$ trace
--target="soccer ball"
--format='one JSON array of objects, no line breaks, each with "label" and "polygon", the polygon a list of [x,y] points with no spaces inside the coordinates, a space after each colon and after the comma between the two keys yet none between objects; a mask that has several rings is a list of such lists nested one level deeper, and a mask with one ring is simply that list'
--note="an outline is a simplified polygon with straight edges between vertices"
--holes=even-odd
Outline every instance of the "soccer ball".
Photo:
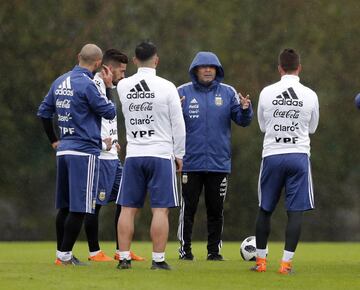
[{"label": "soccer ball", "polygon": [[360,109],[360,93],[356,96],[355,101],[355,103],[358,109]]},{"label": "soccer ball", "polygon": [[[242,258],[246,261],[255,261],[256,259],[256,240],[255,236],[249,236],[243,241],[240,247],[240,253]],[[266,247],[267,252],[265,253],[268,253],[268,247]]]}]

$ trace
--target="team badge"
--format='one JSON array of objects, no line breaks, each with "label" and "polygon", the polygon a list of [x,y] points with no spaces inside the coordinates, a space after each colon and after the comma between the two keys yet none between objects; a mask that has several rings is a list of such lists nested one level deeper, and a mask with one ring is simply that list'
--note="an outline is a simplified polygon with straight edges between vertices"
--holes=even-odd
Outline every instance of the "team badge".
[{"label": "team badge", "polygon": [[182,183],[185,184],[188,182],[188,177],[186,173],[182,175]]},{"label": "team badge", "polygon": [[215,98],[215,102],[216,106],[222,106],[223,104],[223,100],[220,95],[216,95]]},{"label": "team badge", "polygon": [[105,191],[100,191],[98,195],[98,197],[100,201],[104,201],[106,196],[106,195]]}]

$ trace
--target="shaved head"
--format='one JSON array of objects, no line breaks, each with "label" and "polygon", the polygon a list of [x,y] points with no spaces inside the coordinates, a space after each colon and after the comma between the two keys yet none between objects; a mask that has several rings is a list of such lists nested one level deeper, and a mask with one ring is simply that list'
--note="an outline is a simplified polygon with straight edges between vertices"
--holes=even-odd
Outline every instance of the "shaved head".
[{"label": "shaved head", "polygon": [[78,56],[79,56],[79,60],[80,64],[91,65],[95,63],[97,61],[102,60],[102,55],[103,57],[102,51],[97,45],[93,44],[87,44],[83,46]]}]

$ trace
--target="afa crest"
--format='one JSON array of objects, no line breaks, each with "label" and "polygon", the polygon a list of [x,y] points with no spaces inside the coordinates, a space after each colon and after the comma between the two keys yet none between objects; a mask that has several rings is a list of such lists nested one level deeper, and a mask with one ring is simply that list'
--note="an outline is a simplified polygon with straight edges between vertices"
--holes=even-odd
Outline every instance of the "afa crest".
[{"label": "afa crest", "polygon": [[99,192],[98,197],[100,201],[104,201],[106,196],[106,194],[104,190],[103,190]]},{"label": "afa crest", "polygon": [[221,96],[222,95],[216,95],[215,98],[215,105],[218,106],[222,106],[223,104],[223,100]]}]

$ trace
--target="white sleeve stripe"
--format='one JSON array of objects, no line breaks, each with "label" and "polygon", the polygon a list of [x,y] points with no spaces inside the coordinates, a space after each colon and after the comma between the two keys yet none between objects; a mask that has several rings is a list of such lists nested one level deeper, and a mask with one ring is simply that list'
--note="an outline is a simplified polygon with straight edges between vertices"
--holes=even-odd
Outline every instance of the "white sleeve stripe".
[{"label": "white sleeve stripe", "polygon": [[186,83],[182,85],[181,85],[178,87],[176,88],[178,89],[182,88],[186,86],[192,85],[192,82],[187,82],[189,83]]}]

